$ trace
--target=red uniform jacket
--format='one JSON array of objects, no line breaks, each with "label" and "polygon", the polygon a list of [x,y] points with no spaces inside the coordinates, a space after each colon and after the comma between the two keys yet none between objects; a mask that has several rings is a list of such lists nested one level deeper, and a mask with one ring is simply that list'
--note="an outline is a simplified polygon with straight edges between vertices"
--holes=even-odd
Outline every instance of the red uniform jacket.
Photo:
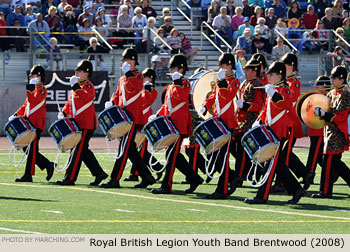
[{"label": "red uniform jacket", "polygon": [[[115,94],[112,100],[114,104],[124,107],[129,114],[131,118],[135,124],[143,125],[144,123],[142,110],[142,102],[141,95],[143,88],[143,75],[136,70],[138,69],[134,69],[129,75],[128,76],[124,75],[119,79],[118,86],[116,90]],[[123,99],[123,91],[124,89],[125,99]]]},{"label": "red uniform jacket", "polygon": [[[289,117],[289,127],[293,127],[293,132],[294,130],[293,137],[296,138],[300,138],[304,137],[304,133],[303,131],[301,122],[299,118],[297,119],[299,120],[293,120],[296,116],[296,104],[298,99],[300,95],[301,86],[301,82],[296,78],[295,74],[292,75],[287,77],[287,82],[289,86],[291,93],[291,99],[293,106],[293,110],[288,113]],[[290,113],[294,113],[295,115],[290,116]]]},{"label": "red uniform jacket", "polygon": [[260,76],[259,80],[265,85],[269,84],[269,81],[267,75],[265,73],[261,73],[263,74],[260,74]]},{"label": "red uniform jacket", "polygon": [[94,105],[95,93],[95,89],[93,85],[90,80],[86,79],[78,82],[79,88],[71,90],[68,101],[63,108],[63,112],[68,116],[68,115],[76,120],[78,124],[81,129],[96,129],[97,123],[95,110]]},{"label": "red uniform jacket", "polygon": [[[191,119],[191,115],[189,110],[189,106],[190,84],[188,80],[181,79],[182,85],[178,85],[174,83],[167,86],[165,94],[165,100],[161,108],[157,113],[159,115],[163,115],[170,116],[177,129],[181,135],[192,136]],[[177,107],[178,109],[170,114],[169,105],[170,104],[173,110]],[[170,95],[170,102],[169,104],[169,97]]]},{"label": "red uniform jacket", "polygon": [[27,85],[26,88],[27,88],[26,93],[27,97],[23,105],[17,110],[16,115],[21,116],[26,116],[34,126],[34,127],[43,131],[45,127],[46,119],[46,102],[47,90],[44,88],[42,83],[35,85]]},{"label": "red uniform jacket", "polygon": [[143,90],[141,95],[142,99],[142,103],[143,119],[144,119],[143,124],[145,124],[148,122],[148,118],[153,114],[153,111],[151,107],[155,100],[156,100],[158,92],[156,90],[152,90],[150,93],[148,90]]},{"label": "red uniform jacket", "polygon": [[309,137],[314,136],[323,136],[324,132],[324,128],[318,129],[314,129],[309,127],[308,130],[308,135]]},{"label": "red uniform jacket", "polygon": [[217,99],[220,106],[221,113],[219,116],[217,105],[215,106],[213,116],[220,117],[227,126],[231,129],[236,129],[238,126],[237,122],[235,118],[235,114],[233,100],[240,86],[240,82],[231,75],[227,75],[226,79],[228,86],[227,88],[219,88],[217,82],[212,93],[206,100],[204,104],[209,111]]},{"label": "red uniform jacket", "polygon": [[[286,83],[281,82],[276,85],[281,85],[274,89],[275,93],[273,98],[268,98],[266,102],[262,112],[259,117],[263,124],[271,126],[270,127],[280,139],[288,137],[288,117],[287,112],[293,110],[291,99],[290,89]],[[270,109],[271,120],[269,123],[269,117],[268,106]],[[278,97],[281,99],[272,99]]]}]

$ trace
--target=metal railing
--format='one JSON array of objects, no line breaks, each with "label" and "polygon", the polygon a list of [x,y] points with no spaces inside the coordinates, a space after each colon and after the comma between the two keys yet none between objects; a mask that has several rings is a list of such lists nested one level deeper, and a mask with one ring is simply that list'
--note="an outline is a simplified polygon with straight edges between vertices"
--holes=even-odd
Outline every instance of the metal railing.
[{"label": "metal railing", "polygon": [[231,52],[232,50],[232,46],[228,44],[226,40],[211,27],[207,22],[203,21],[201,24],[201,34],[200,47],[202,50],[203,42],[203,37],[205,37],[219,52],[224,53],[218,45],[213,41],[211,39],[204,31],[204,26],[206,26],[209,30],[213,32],[215,36],[216,36],[228,47]]},{"label": "metal railing", "polygon": [[276,29],[273,31],[286,42],[297,54],[298,52],[298,50],[286,37]]},{"label": "metal railing", "polygon": [[[179,13],[183,15],[186,20],[190,23],[190,33],[191,33],[190,37],[192,40],[193,28],[193,11],[191,7],[185,2],[187,1],[182,0],[181,0],[174,1],[170,1],[171,3],[171,14],[173,11],[173,7],[175,7],[175,8]],[[190,16],[189,18],[183,10],[181,10],[179,3],[181,2],[186,8],[190,9]]]}]

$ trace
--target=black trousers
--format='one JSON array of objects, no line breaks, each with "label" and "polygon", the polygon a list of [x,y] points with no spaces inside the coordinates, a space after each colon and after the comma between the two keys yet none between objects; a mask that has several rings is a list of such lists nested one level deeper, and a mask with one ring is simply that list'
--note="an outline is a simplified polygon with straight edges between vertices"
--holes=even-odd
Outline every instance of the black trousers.
[{"label": "black trousers", "polygon": [[[44,156],[39,152],[39,142],[41,135],[42,131],[40,129],[36,129],[36,133],[37,135],[36,137],[30,145],[30,149],[27,158],[24,175],[27,176],[31,176],[35,174],[35,165],[39,165],[37,166],[42,170],[49,167],[51,162]],[[27,150],[28,146],[23,148],[24,153]]]},{"label": "black trousers", "polygon": [[[272,168],[267,180],[258,190],[256,197],[264,200],[268,200],[269,193],[271,186],[275,173],[278,175],[281,181],[286,188],[288,193],[291,194],[295,193],[297,190],[301,189],[301,186],[285,164],[286,156],[288,151],[287,142],[285,138],[281,138],[279,149],[275,157],[274,162],[272,165]],[[265,163],[265,171],[267,171],[271,161]]]},{"label": "black trousers", "polygon": [[286,160],[286,164],[298,178],[301,178],[305,176],[306,175],[308,171],[306,167],[301,161],[298,157],[293,151],[294,146],[296,141],[296,137],[295,139],[294,137],[288,141],[288,151]]},{"label": "black trousers", "polygon": [[205,165],[205,160],[201,153],[200,152],[200,145],[199,144],[195,145],[185,146],[185,152],[189,159],[189,165],[194,172],[198,174],[198,168],[204,175],[206,174]]},{"label": "black trousers", "polygon": [[67,180],[76,181],[79,173],[82,162],[87,166],[93,176],[97,176],[102,174],[104,172],[93,153],[89,148],[89,143],[90,139],[93,135],[94,129],[82,129],[82,136],[81,140],[76,147],[72,149],[70,154],[71,162],[66,171],[65,178],[63,179]]},{"label": "black trousers", "polygon": [[236,152],[235,172],[235,177],[240,177],[243,181],[245,177],[246,178],[248,172],[250,168],[252,163],[250,158],[244,149],[241,143],[241,140],[244,134],[245,133],[241,132],[237,134],[235,138]]},{"label": "black trousers", "polygon": [[144,181],[148,177],[152,177],[152,176],[136,147],[135,139],[136,133],[136,127],[140,127],[137,125],[133,124],[130,130],[129,137],[125,146],[125,148],[124,152],[120,158],[116,160],[111,175],[111,179],[113,180],[115,179],[119,181],[121,178],[128,158],[129,158],[134,166],[135,166],[138,173]]},{"label": "black trousers", "polygon": [[165,168],[165,174],[164,178],[162,182],[162,186],[163,188],[168,190],[172,190],[172,185],[173,177],[175,170],[175,165],[179,170],[179,171],[185,175],[187,180],[190,184],[199,184],[203,182],[202,178],[191,169],[189,164],[185,158],[180,152],[181,144],[184,138],[183,136],[180,136],[177,141],[176,141],[171,145],[168,148],[166,152],[166,157],[168,157],[168,159]]},{"label": "black trousers", "polygon": [[310,147],[307,162],[306,167],[308,171],[316,172],[317,163],[318,164],[322,167],[322,156],[324,144],[324,141],[323,136],[310,136]]},{"label": "black trousers", "polygon": [[333,191],[333,185],[336,180],[338,176],[339,175],[350,187],[350,170],[345,163],[341,160],[342,154],[325,154],[323,155],[322,166],[321,179],[320,188],[320,192],[324,194],[331,195],[332,195]]}]

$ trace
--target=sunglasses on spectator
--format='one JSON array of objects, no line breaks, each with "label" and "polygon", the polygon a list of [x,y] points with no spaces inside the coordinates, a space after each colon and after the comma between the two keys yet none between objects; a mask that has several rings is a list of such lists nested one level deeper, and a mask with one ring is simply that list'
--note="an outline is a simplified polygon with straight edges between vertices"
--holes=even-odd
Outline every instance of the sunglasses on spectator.
[{"label": "sunglasses on spectator", "polygon": [[93,44],[98,43],[96,41],[92,41],[94,42],[90,42]]},{"label": "sunglasses on spectator", "polygon": [[169,11],[165,11],[164,13],[169,13]]}]

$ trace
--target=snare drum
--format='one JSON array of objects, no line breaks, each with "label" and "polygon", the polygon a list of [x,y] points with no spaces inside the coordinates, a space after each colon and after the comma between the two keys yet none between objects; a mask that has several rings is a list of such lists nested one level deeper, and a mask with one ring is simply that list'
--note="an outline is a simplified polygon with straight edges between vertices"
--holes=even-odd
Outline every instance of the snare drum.
[{"label": "snare drum", "polygon": [[133,123],[131,119],[123,108],[119,106],[112,106],[107,108],[100,113],[98,117],[98,121],[104,133],[107,137],[109,140],[113,140],[117,138],[120,138],[127,134],[132,126],[132,122]]},{"label": "snare drum", "polygon": [[17,148],[22,148],[27,146],[28,145],[35,139],[36,135],[36,130],[34,126],[32,124],[27,118],[23,116],[19,116],[10,121],[5,124],[4,130],[7,136],[13,145]]},{"label": "snare drum", "polygon": [[279,143],[280,143],[278,138],[272,130],[271,128],[265,125],[260,125],[251,129],[242,136],[241,143],[242,145],[249,156],[253,161],[261,163],[267,161],[273,157],[279,147]]},{"label": "snare drum", "polygon": [[140,145],[142,145],[146,138],[145,134],[143,133],[145,132],[137,132],[135,136],[135,140],[134,140],[136,144],[136,146],[138,149]]},{"label": "snare drum", "polygon": [[80,142],[82,134],[80,129],[76,121],[72,118],[63,118],[65,119],[60,119],[56,121],[50,126],[49,131],[50,134],[53,138],[57,146],[60,150],[64,152],[64,151],[69,150],[73,148]]},{"label": "snare drum", "polygon": [[153,148],[158,150],[169,146],[175,142],[178,138],[179,137],[179,133],[172,122],[171,123],[170,117],[166,116],[159,116],[145,125],[143,130],[148,140],[152,146]]},{"label": "snare drum", "polygon": [[228,142],[231,137],[231,134],[224,124],[215,117],[212,117],[203,122],[195,128],[194,132],[194,136],[206,153],[209,154],[220,149]]}]

